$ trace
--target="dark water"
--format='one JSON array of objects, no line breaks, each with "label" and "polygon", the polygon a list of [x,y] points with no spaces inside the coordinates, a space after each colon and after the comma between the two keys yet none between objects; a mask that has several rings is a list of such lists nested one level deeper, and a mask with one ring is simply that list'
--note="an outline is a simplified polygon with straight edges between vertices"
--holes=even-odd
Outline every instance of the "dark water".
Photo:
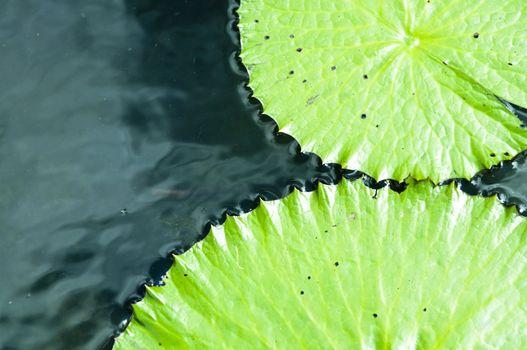
[{"label": "dark water", "polygon": [[[144,281],[157,282],[171,263],[165,256],[174,249],[181,251],[203,236],[208,222],[219,222],[225,214],[251,209],[258,195],[271,200],[287,194],[293,186],[312,190],[317,181],[336,182],[342,174],[336,166],[322,166],[319,157],[299,153],[298,144],[287,135],[275,134],[276,126],[269,118],[259,116],[260,107],[245,87],[247,76],[235,58],[238,47],[237,34],[233,29],[233,0],[0,0],[0,197],[0,349],[94,349],[103,347],[129,315],[129,302],[139,298]],[[497,192],[506,203],[524,206],[527,202],[527,161],[524,157],[463,183],[465,190],[488,195]]]}]

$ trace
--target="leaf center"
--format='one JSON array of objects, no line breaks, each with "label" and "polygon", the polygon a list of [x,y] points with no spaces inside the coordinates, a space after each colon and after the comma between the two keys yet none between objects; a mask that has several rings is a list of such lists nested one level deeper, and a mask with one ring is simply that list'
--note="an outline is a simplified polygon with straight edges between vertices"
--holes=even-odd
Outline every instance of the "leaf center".
[{"label": "leaf center", "polygon": [[402,41],[404,45],[407,49],[413,49],[418,47],[421,43],[419,37],[409,34],[405,34],[403,35],[403,39]]}]

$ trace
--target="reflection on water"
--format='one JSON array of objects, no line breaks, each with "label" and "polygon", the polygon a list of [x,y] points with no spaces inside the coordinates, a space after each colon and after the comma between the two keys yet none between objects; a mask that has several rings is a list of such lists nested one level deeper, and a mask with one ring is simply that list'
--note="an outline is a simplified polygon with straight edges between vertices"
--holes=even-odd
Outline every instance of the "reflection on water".
[{"label": "reflection on water", "polygon": [[509,161],[505,161],[495,166],[488,170],[484,170],[475,175],[471,180],[457,180],[463,190],[471,194],[478,194],[487,197],[496,195],[500,202],[507,206],[515,206],[521,215],[527,216],[527,150],[516,156],[515,158]]},{"label": "reflection on water", "polygon": [[[0,116],[2,133],[0,144],[0,183],[4,184],[0,198],[0,273],[4,287],[0,291],[0,348],[34,349],[39,347],[59,349],[72,342],[62,337],[85,341],[92,325],[107,317],[102,303],[110,301],[117,293],[99,250],[100,240],[112,241],[111,237],[98,237],[86,243],[81,229],[60,230],[61,225],[76,220],[111,216],[119,213],[120,207],[137,205],[136,189],[130,187],[134,174],[148,166],[144,154],[134,153],[131,147],[131,137],[121,120],[135,94],[126,72],[138,70],[141,62],[140,42],[144,34],[138,22],[126,15],[126,7],[118,2],[94,1],[84,4],[67,1],[10,0],[0,2]],[[113,240],[120,236],[123,229],[115,229]],[[150,149],[152,155],[159,150]]]},{"label": "reflection on water", "polygon": [[[274,135],[275,124],[267,118],[258,118],[259,107],[244,88],[247,78],[234,59],[237,48],[236,35],[232,30],[232,4],[227,0],[196,0],[192,1],[102,0],[79,1],[63,0],[5,0],[0,3],[0,181],[0,274],[3,284],[0,293],[0,349],[93,349],[101,346],[129,314],[126,302],[138,297],[138,287],[146,280],[159,280],[171,262],[163,258],[173,249],[183,250],[200,238],[208,221],[219,222],[226,212],[236,213],[253,207],[258,194],[268,199],[281,197],[290,191],[292,185],[312,189],[318,179],[329,183],[339,179],[339,168],[322,166],[315,155],[298,154],[298,145],[287,135]],[[518,190],[519,181],[500,180],[499,191]]]}]

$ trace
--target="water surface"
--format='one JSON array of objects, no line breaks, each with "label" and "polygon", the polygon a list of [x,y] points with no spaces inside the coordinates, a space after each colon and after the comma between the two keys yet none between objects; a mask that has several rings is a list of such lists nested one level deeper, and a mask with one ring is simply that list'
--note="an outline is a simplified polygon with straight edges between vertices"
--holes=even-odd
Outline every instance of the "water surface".
[{"label": "water surface", "polygon": [[258,192],[272,199],[287,193],[291,184],[308,185],[324,172],[317,157],[298,154],[297,146],[290,137],[273,135],[275,124],[258,118],[259,105],[249,100],[245,74],[235,62],[236,36],[232,29],[231,5],[226,1],[132,1],[8,0],[0,3],[0,183],[4,184],[0,198],[0,273],[4,287],[0,289],[0,349],[95,349],[105,342],[128,315],[126,303],[146,279],[159,276],[168,266],[162,259],[171,249],[187,247],[202,236],[206,222],[219,217],[227,209],[234,212],[251,207]]}]

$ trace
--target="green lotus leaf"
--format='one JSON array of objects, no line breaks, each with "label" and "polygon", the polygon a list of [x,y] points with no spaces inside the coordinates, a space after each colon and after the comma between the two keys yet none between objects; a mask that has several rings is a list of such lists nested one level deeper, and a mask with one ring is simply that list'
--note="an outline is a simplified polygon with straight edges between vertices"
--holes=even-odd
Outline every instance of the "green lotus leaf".
[{"label": "green lotus leaf", "polygon": [[413,184],[402,194],[380,189],[376,197],[359,182],[344,181],[339,186],[321,186],[313,193],[294,192],[282,201],[262,202],[256,210],[240,217],[229,217],[223,227],[214,227],[207,237],[184,254],[177,256],[163,287],[148,287],[145,299],[135,305],[131,324],[116,342],[116,349],[452,349],[527,349],[527,223],[512,208],[506,209],[494,200],[471,197],[457,190],[454,186],[435,188],[428,183]]},{"label": "green lotus leaf", "polygon": [[419,179],[429,178],[435,182],[454,177],[468,177],[524,149],[527,139],[519,120],[499,101],[498,97],[518,105],[527,104],[527,4],[526,0],[456,0],[331,0],[242,0],[239,10],[242,48],[241,57],[250,74],[250,85],[263,105],[265,112],[276,120],[280,129],[295,137],[305,150],[317,153],[326,161],[339,163],[347,168],[361,170],[378,179],[388,178],[401,180],[409,176]]}]

